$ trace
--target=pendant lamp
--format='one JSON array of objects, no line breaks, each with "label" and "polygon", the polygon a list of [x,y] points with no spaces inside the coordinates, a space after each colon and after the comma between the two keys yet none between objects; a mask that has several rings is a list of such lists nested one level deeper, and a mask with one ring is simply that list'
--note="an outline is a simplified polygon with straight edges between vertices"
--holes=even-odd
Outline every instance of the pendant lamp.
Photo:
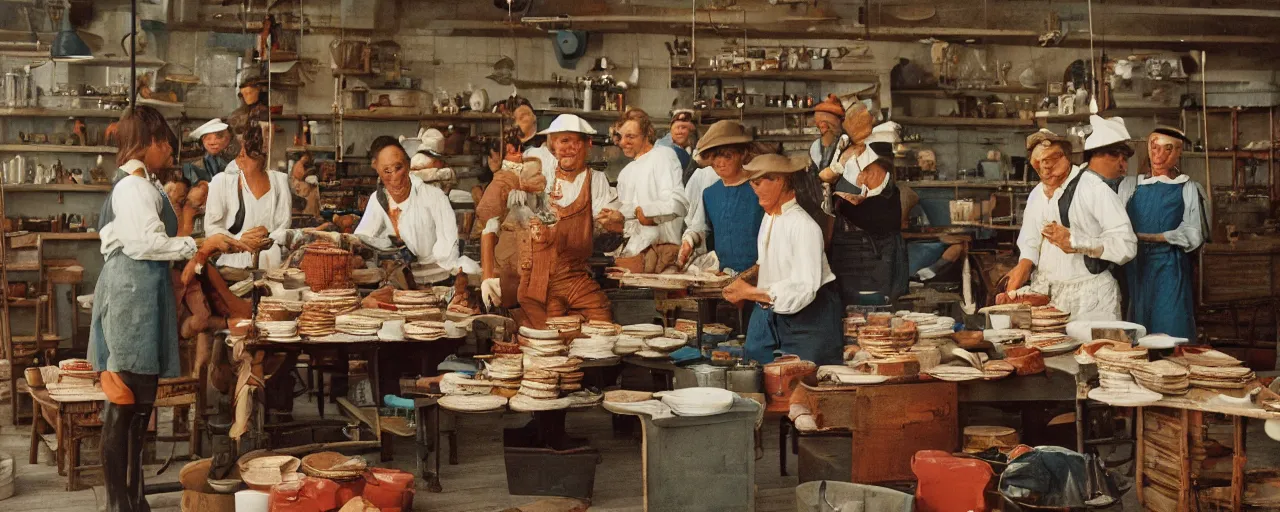
[{"label": "pendant lamp", "polygon": [[51,12],[52,17],[61,18],[61,26],[51,46],[50,55],[54,61],[74,61],[92,59],[93,57],[91,50],[71,25],[69,13],[62,9]]}]

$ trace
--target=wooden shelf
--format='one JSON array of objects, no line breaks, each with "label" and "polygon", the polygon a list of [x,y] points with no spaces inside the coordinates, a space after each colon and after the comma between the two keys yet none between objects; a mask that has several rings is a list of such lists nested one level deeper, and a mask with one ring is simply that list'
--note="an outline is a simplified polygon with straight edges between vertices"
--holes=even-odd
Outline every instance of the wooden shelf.
[{"label": "wooden shelf", "polygon": [[73,233],[34,233],[41,239],[45,241],[96,241],[100,240],[98,232]]},{"label": "wooden shelf", "polygon": [[302,153],[306,152],[325,153],[337,153],[337,146],[327,146],[307,145],[305,146],[290,146],[286,148],[286,153]]},{"label": "wooden shelf", "polygon": [[[102,58],[96,57],[91,59],[68,61],[63,63],[76,65],[89,66],[120,66],[127,67],[131,66],[130,59],[126,57],[122,58]],[[138,57],[136,64],[140,67],[161,67],[165,65],[165,61],[158,59],[143,57]]]},{"label": "wooden shelf", "polygon": [[918,180],[914,181],[902,181],[902,183],[913,188],[978,188],[985,189],[1014,188],[1030,188],[1035,186],[1040,182],[1005,181],[963,180]]},{"label": "wooden shelf", "polygon": [[[720,71],[707,69],[697,71],[696,75],[699,80],[733,79],[779,81],[840,82],[860,82],[879,83],[879,77],[876,73],[869,71],[819,70],[778,70],[756,71]],[[673,69],[670,76],[674,79],[694,79],[695,71],[687,69]]]},{"label": "wooden shelf", "polygon": [[[551,115],[572,114],[589,121],[602,121],[611,122],[615,121],[620,117],[622,113],[618,111],[583,111],[579,109],[567,108],[553,108],[537,110],[535,112],[540,115]],[[659,124],[666,124],[670,119],[651,117],[652,122]]]},{"label": "wooden shelf", "polygon": [[[492,113],[477,113],[473,112],[453,114],[380,114],[370,111],[349,111],[342,115],[342,120],[347,121],[390,122],[429,121],[466,122],[489,121],[502,120],[503,115]],[[298,113],[279,116],[275,119],[305,117],[309,120],[333,120],[337,118],[337,114],[329,113]]]},{"label": "wooden shelf", "polygon": [[119,118],[123,111],[118,109],[57,109],[35,108],[0,108],[0,117],[76,117],[99,118],[108,118],[112,119]]},{"label": "wooden shelf", "polygon": [[821,137],[821,134],[795,134],[791,135],[783,134],[759,134],[755,136],[755,141],[770,142],[811,142]]},{"label": "wooden shelf", "polygon": [[[1272,158],[1272,151],[1266,150],[1241,150],[1237,151],[1208,151],[1208,157],[1216,159],[1229,159],[1233,158],[1244,159],[1255,159],[1264,160]],[[1183,158],[1204,158],[1206,152],[1195,152],[1187,151],[1182,153]]]},{"label": "wooden shelf", "polygon": [[[1121,116],[1124,117],[1138,117],[1168,115],[1180,115],[1181,111],[1180,107],[1132,107],[1128,108],[1120,108],[1102,111],[1099,115],[1105,117]],[[1051,115],[1044,117],[1037,116],[1035,120],[1043,122],[1055,122],[1059,123],[1080,122],[1087,122],[1091,114],[1087,113],[1082,114],[1064,115]]]},{"label": "wooden shelf", "polygon": [[91,185],[69,184],[12,184],[4,186],[5,192],[19,193],[22,192],[51,192],[62,193],[66,192],[81,193],[108,193],[112,190],[112,185]]},{"label": "wooden shelf", "polygon": [[1012,118],[997,119],[991,118],[932,117],[896,117],[891,120],[905,126],[915,125],[920,126],[948,126],[971,127],[999,127],[1022,128],[1035,128],[1035,121]]},{"label": "wooden shelf", "polygon": [[966,96],[987,96],[993,94],[1044,94],[1046,90],[1037,88],[1027,88],[1016,86],[1005,86],[980,89],[949,89],[943,88],[909,89],[892,90],[890,94],[909,96],[944,98]]},{"label": "wooden shelf", "polygon": [[0,144],[0,152],[37,152],[60,153],[113,154],[117,152],[117,148],[113,146],[79,146],[48,144]]},{"label": "wooden shelf", "polygon": [[791,115],[805,115],[810,114],[815,110],[812,108],[789,108],[767,107],[746,107],[741,109],[735,108],[723,108],[707,109],[696,111],[701,118],[728,119],[743,117],[761,117]]}]

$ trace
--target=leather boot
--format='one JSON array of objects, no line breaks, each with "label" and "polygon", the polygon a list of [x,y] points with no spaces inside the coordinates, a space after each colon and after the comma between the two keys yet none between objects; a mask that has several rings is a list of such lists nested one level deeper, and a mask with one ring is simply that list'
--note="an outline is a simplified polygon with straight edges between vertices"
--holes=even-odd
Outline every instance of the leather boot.
[{"label": "leather boot", "polygon": [[142,464],[147,432],[153,408],[150,404],[135,406],[132,421],[129,426],[129,439],[130,447],[128,472],[129,470],[129,497],[133,504],[133,512],[150,512],[149,504],[143,489],[143,477]]},{"label": "leather boot", "polygon": [[103,414],[103,425],[101,445],[104,478],[106,490],[106,512],[134,512],[129,492],[129,462],[131,437],[130,432],[134,415],[134,406],[106,403]]}]

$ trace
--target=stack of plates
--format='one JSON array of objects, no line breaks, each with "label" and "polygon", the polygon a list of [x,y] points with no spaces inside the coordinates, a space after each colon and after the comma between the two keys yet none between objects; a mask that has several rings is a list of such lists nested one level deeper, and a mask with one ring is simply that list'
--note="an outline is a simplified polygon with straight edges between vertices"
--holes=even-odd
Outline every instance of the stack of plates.
[{"label": "stack of plates", "polygon": [[1188,369],[1170,361],[1161,360],[1133,365],[1131,372],[1136,382],[1145,388],[1166,395],[1185,395],[1190,385]]},{"label": "stack of plates", "polygon": [[646,350],[645,340],[643,338],[629,334],[620,334],[617,338],[613,348],[613,352],[618,355],[630,355],[642,350]]},{"label": "stack of plates", "polygon": [[438,404],[443,408],[454,411],[463,412],[485,412],[494,411],[500,409],[508,404],[507,398],[495,395],[447,395],[439,399]]},{"label": "stack of plates", "polygon": [[486,373],[490,379],[504,380],[519,379],[523,374],[523,355],[519,354],[495,354],[488,361],[486,365],[487,370]]},{"label": "stack of plates", "polygon": [[1062,311],[1052,306],[1041,306],[1032,308],[1031,316],[1032,320],[1032,331],[1038,333],[1051,333],[1055,332],[1066,333],[1066,326],[1070,319],[1070,314]]},{"label": "stack of plates", "polygon": [[518,332],[520,336],[531,339],[550,340],[556,340],[560,339],[560,331],[553,329],[535,329],[527,327],[520,327]]},{"label": "stack of plates", "polygon": [[372,318],[384,321],[391,320],[404,320],[406,319],[404,315],[398,312],[375,308],[362,308],[351,312],[350,314]]},{"label": "stack of plates", "polygon": [[435,321],[413,321],[405,324],[404,329],[406,339],[417,341],[434,341],[445,337],[446,334],[443,322]]},{"label": "stack of plates", "polygon": [[270,342],[296,342],[302,340],[298,335],[298,325],[296,321],[271,321],[257,320],[256,325],[261,337]]},{"label": "stack of plates", "polygon": [[521,335],[516,337],[519,342],[521,352],[526,355],[533,356],[549,356],[564,355],[568,353],[568,347],[560,339],[547,339],[531,338]]},{"label": "stack of plates", "polygon": [[530,412],[559,410],[566,409],[574,405],[574,401],[568,398],[538,399],[524,394],[522,386],[521,393],[510,399],[508,405],[513,411],[522,412]]},{"label": "stack of plates", "polygon": [[397,312],[407,320],[414,321],[439,321],[444,319],[443,310],[438,307],[427,305],[419,305],[397,304],[396,307]]},{"label": "stack of plates", "polygon": [[633,324],[622,327],[621,334],[636,337],[642,339],[647,339],[664,335],[665,330],[662,325],[650,324]]},{"label": "stack of plates", "polygon": [[858,339],[858,344],[872,356],[879,358],[892,357],[896,355],[908,352],[916,342],[917,326],[915,322],[903,319],[893,319],[890,327],[869,325],[860,328]]},{"label": "stack of plates", "polygon": [[925,373],[937,379],[952,382],[958,382],[982,379],[987,378],[987,374],[982,370],[970,366],[940,365],[930,369]]},{"label": "stack of plates", "polygon": [[360,336],[371,336],[376,335],[384,320],[354,313],[337,315],[335,322],[335,329],[339,332]]},{"label": "stack of plates", "polygon": [[1213,389],[1242,389],[1255,378],[1255,373],[1248,368],[1237,366],[1210,366],[1190,365],[1189,370],[1189,378],[1191,386]]},{"label": "stack of plates", "polygon": [[550,317],[546,320],[546,325],[548,330],[555,330],[559,332],[562,337],[567,337],[571,339],[579,334],[582,326],[582,317],[574,315],[572,316]]},{"label": "stack of plates", "polygon": [[257,319],[261,320],[274,321],[296,320],[302,311],[303,303],[299,301],[287,300],[269,297],[264,297],[259,302]]},{"label": "stack of plates", "polygon": [[586,336],[595,337],[617,337],[621,332],[621,326],[609,322],[591,321],[586,324],[581,326],[581,333]]},{"label": "stack of plates", "polygon": [[593,336],[589,338],[579,338],[572,341],[569,347],[569,355],[584,359],[605,359],[614,357],[613,349],[618,336]]},{"label": "stack of plates", "polygon": [[487,394],[489,390],[485,389],[482,391],[471,385],[474,381],[470,375],[458,372],[445,373],[441,378],[439,386],[442,393],[449,395],[462,395]]},{"label": "stack of plates", "polygon": [[656,393],[653,396],[661,399],[664,404],[671,408],[674,413],[681,416],[706,416],[718,414],[725,412],[732,408],[736,394],[723,388],[703,387],[694,387]]},{"label": "stack of plates", "polygon": [[1093,356],[1096,361],[1098,369],[1118,373],[1128,373],[1140,364],[1144,364],[1149,360],[1147,349],[1139,347],[1126,349],[1116,346],[1104,346],[1096,351]]},{"label": "stack of plates", "polygon": [[526,369],[524,373],[518,393],[520,395],[537,400],[553,400],[559,398],[559,384],[560,374],[549,370],[533,369]]},{"label": "stack of plates", "polygon": [[443,304],[438,295],[432,291],[416,290],[393,290],[393,302],[398,306],[404,305],[411,306],[428,306],[438,308]]},{"label": "stack of plates", "polygon": [[328,313],[334,316],[341,313],[345,313],[357,308],[359,301],[359,297],[354,295],[347,296],[330,295],[327,293],[334,290],[331,290],[314,295],[309,299],[304,301],[302,309],[303,313],[312,311],[319,312]]}]

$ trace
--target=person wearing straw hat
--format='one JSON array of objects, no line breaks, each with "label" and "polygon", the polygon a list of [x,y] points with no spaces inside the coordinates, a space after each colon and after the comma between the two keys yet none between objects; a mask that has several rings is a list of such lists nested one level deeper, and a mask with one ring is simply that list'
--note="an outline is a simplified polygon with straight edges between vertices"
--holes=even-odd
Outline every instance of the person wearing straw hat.
[{"label": "person wearing straw hat", "polygon": [[623,168],[617,177],[617,191],[625,221],[623,234],[626,241],[615,258],[615,266],[639,273],[658,273],[675,269],[684,226],[683,219],[688,209],[681,182],[683,169],[674,149],[654,144],[654,130],[649,116],[642,110],[632,108],[623,113],[615,124],[624,156],[635,159]]},{"label": "person wearing straw hat", "polygon": [[721,120],[712,125],[697,146],[699,163],[714,171],[716,180],[702,192],[697,201],[691,200],[690,220],[683,236],[678,262],[683,269],[696,251],[704,250],[709,245],[713,245],[722,270],[744,271],[756,263],[758,254],[755,242],[765,213],[754,191],[747,183],[747,172],[743,167],[749,156],[753,136],[739,121]]},{"label": "person wearing straw hat", "polygon": [[516,319],[523,325],[544,329],[548,317],[579,314],[590,320],[611,321],[610,301],[590,272],[587,262],[594,250],[594,235],[597,224],[609,232],[622,233],[624,221],[622,213],[616,210],[617,197],[603,172],[589,169],[586,164],[591,142],[590,136],[597,133],[586,121],[573,114],[561,114],[543,132],[558,161],[549,178],[549,199],[555,220],[549,225],[536,218],[530,221],[527,245],[521,248],[520,263],[520,282],[517,300],[521,307]]},{"label": "person wearing straw hat", "polygon": [[[1047,198],[1044,205],[1023,216],[1024,231],[1040,228],[1040,242],[1036,244],[1034,235],[1020,236],[1021,258],[1033,261],[1036,271],[1030,290],[1050,296],[1055,305],[1080,320],[1120,320],[1122,308],[1120,285],[1110,270],[1132,259],[1136,252],[1136,237],[1121,199],[1100,173],[1091,168],[1096,165],[1109,174],[1119,172],[1121,178],[1127,165],[1124,142],[1129,138],[1122,121],[1103,119],[1095,115],[1091,120],[1095,131],[1086,141],[1086,156],[1090,163],[1074,168],[1064,182],[1048,196],[1043,189],[1033,192],[1028,205],[1040,195]],[[1029,140],[1033,144],[1033,167],[1038,164],[1052,175],[1060,171],[1065,158],[1059,145]],[[1016,281],[1024,279],[1024,270],[1010,276],[1004,300],[1016,298],[1023,290]],[[1043,152],[1034,152],[1037,147],[1043,147]]]},{"label": "person wearing straw hat", "polygon": [[1138,240],[1138,253],[1125,267],[1129,293],[1128,320],[1145,326],[1151,333],[1161,333],[1196,340],[1196,334],[1191,253],[1204,244],[1207,222],[1204,213],[1205,194],[1202,187],[1179,169],[1178,165],[1184,145],[1189,142],[1182,130],[1159,125],[1148,137],[1148,151],[1151,173],[1125,182],[1132,183],[1130,192],[1122,185],[1121,194]]},{"label": "person wearing straw hat", "polygon": [[[833,270],[839,278],[839,293],[845,305],[853,305],[862,302],[864,292],[877,292],[892,301],[907,291],[909,278],[905,243],[901,235],[902,204],[892,174],[892,147],[897,141],[897,123],[874,124],[872,114],[861,101],[848,109],[842,126],[845,135],[834,152],[835,156],[818,177],[834,188],[832,209],[836,217],[832,235],[829,256]],[[872,143],[889,145],[887,157],[879,154],[870,147]]]},{"label": "person wearing straw hat", "polygon": [[[698,136],[696,124],[694,122],[694,111],[687,109],[675,109],[671,113],[670,131],[665,135],[656,141],[654,145],[668,147],[674,150],[681,164],[681,168],[685,174],[694,170],[690,165],[693,161],[692,154]],[[682,174],[682,183],[687,181]]]},{"label": "person wearing straw hat", "polygon": [[214,118],[198,127],[189,134],[189,138],[200,141],[205,154],[200,161],[184,163],[182,169],[183,175],[192,186],[211,181],[213,177],[223,171],[232,158],[225,155],[232,139],[228,130],[229,126],[218,118]]},{"label": "person wearing straw hat", "polygon": [[814,166],[820,170],[826,168],[835,156],[834,146],[843,133],[841,126],[845,115],[845,108],[837,96],[830,94],[825,100],[817,105],[814,110],[814,122],[821,135],[811,146],[809,153]]},{"label": "person wearing straw hat", "polygon": [[756,309],[750,316],[745,349],[748,358],[763,364],[771,362],[778,354],[793,354],[819,365],[841,364],[843,342],[842,325],[843,309],[834,283],[836,279],[827,262],[822,229],[811,213],[797,202],[796,183],[804,177],[810,162],[775,154],[757,156],[744,166],[748,180],[766,214],[757,237],[758,263],[723,290],[723,298],[739,306],[750,300]]}]

